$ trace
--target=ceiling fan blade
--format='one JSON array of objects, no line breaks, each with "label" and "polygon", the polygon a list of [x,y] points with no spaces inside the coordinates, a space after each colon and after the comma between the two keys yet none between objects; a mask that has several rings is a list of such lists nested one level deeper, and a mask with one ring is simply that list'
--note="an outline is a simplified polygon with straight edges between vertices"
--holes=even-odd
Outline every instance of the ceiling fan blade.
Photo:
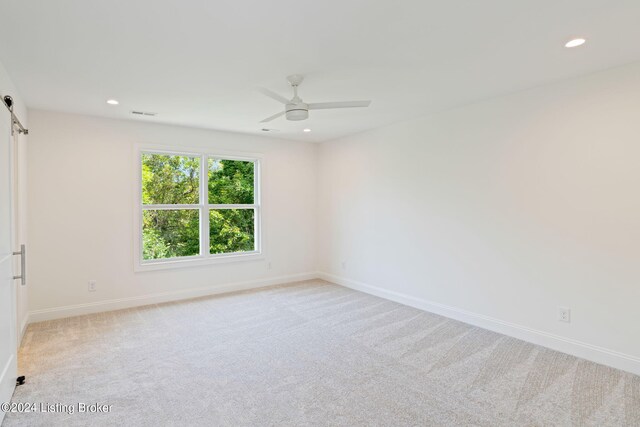
[{"label": "ceiling fan blade", "polygon": [[326,109],[343,108],[366,107],[370,106],[371,100],[367,101],[358,101],[336,102],[314,103],[308,104],[308,110]]},{"label": "ceiling fan blade", "polygon": [[267,118],[261,121],[260,123],[264,123],[269,122],[285,114],[285,111],[282,111]]},{"label": "ceiling fan blade", "polygon": [[268,89],[261,87],[257,89],[263,94],[275,100],[284,104],[287,104],[291,102],[291,101],[280,95]]}]

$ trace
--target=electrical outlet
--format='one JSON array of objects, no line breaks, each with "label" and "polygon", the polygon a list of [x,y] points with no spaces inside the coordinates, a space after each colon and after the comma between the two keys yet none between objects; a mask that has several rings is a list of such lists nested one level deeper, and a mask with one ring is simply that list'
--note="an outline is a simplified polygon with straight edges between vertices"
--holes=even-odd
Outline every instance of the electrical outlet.
[{"label": "electrical outlet", "polygon": [[95,280],[90,280],[88,283],[88,291],[91,292],[95,292],[97,289],[97,284]]},{"label": "electrical outlet", "polygon": [[562,322],[570,323],[571,319],[571,313],[569,308],[565,307],[558,307],[558,320]]},{"label": "electrical outlet", "polygon": [[347,265],[346,261],[342,261],[341,264],[341,266],[342,270],[346,270]]},{"label": "electrical outlet", "polygon": [[272,263],[269,261],[267,264],[267,267],[270,271],[272,268]]}]

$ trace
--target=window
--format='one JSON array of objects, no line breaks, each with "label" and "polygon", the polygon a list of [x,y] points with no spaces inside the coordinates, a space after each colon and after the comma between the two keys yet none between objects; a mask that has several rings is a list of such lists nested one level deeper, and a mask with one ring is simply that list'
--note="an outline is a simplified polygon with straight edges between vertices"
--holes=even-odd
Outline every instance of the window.
[{"label": "window", "polygon": [[260,254],[260,210],[258,186],[259,163],[257,159],[199,153],[168,152],[141,149],[138,158],[139,186],[136,215],[139,224],[136,250],[139,267],[175,264],[187,261],[208,262],[239,257],[255,256]]}]

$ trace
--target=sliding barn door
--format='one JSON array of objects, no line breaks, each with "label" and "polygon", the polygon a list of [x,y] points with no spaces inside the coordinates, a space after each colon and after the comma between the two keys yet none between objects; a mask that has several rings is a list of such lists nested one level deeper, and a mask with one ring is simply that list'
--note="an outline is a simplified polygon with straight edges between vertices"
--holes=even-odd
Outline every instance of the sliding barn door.
[{"label": "sliding barn door", "polygon": [[[9,402],[16,384],[17,369],[16,306],[16,281],[12,278],[18,274],[14,272],[13,251],[14,251],[12,239],[13,234],[12,209],[13,192],[12,171],[13,165],[11,147],[11,117],[9,111],[0,103],[0,402]],[[0,409],[0,424],[6,414]]]}]

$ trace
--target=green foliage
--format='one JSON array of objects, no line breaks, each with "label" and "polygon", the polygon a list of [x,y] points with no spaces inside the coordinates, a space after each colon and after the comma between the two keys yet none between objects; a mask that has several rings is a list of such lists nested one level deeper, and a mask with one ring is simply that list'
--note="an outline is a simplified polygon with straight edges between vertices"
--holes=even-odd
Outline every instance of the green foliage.
[{"label": "green foliage", "polygon": [[199,204],[199,184],[200,158],[192,157],[152,154],[142,154],[142,168],[143,204]]},{"label": "green foliage", "polygon": [[[142,204],[199,204],[200,158],[157,154],[142,154]],[[200,251],[199,244],[200,223],[198,209],[180,210],[143,210],[143,259],[157,259],[198,255]],[[208,159],[208,198],[210,204],[254,204],[254,162],[214,159]],[[210,246],[209,250],[211,254],[251,251],[255,249],[254,209],[213,209],[209,211],[210,229]]]},{"label": "green foliage", "polygon": [[251,251],[255,249],[254,234],[254,209],[226,209],[222,210],[210,210],[210,253],[212,254]]},{"label": "green foliage", "polygon": [[[254,204],[254,163],[243,161],[208,159],[208,195],[210,204]],[[255,250],[254,238],[254,209],[226,209],[222,210],[210,210],[210,253],[229,253]]]},{"label": "green foliage", "polygon": [[199,210],[144,210],[143,215],[143,259],[154,259],[184,256],[194,256],[199,254]]},{"label": "green foliage", "polygon": [[254,204],[254,163],[245,161],[241,161],[214,159],[208,159],[208,176],[209,174],[208,186],[209,204]]}]

